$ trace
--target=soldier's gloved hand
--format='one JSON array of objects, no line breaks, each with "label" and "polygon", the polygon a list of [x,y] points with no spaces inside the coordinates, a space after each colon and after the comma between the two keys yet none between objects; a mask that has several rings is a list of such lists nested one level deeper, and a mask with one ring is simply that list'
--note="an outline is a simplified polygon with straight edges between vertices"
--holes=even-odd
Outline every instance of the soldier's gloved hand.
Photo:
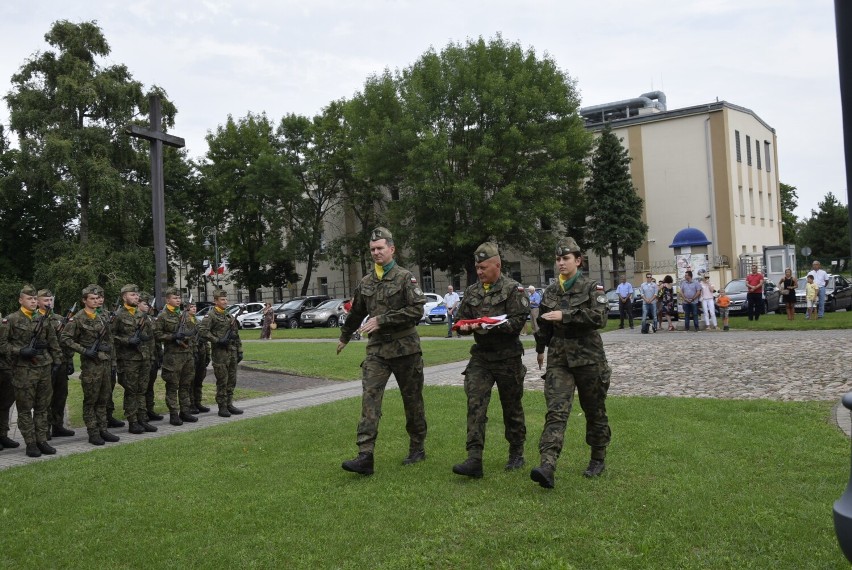
[{"label": "soldier's gloved hand", "polygon": [[92,360],[97,360],[98,358],[98,351],[93,347],[89,347],[83,352],[83,356]]},{"label": "soldier's gloved hand", "polygon": [[141,344],[142,340],[139,336],[133,335],[135,336],[131,336],[128,340],[128,345],[132,347],[137,347]]},{"label": "soldier's gloved hand", "polygon": [[66,368],[66,374],[70,376],[70,375],[74,374],[75,370],[74,366],[73,361],[71,361],[67,363]]},{"label": "soldier's gloved hand", "polygon": [[99,351],[102,352],[109,353],[111,350],[111,345],[102,343],[99,348]]},{"label": "soldier's gloved hand", "polygon": [[43,350],[48,348],[49,344],[45,341],[36,341],[33,347],[37,350]]},{"label": "soldier's gloved hand", "polygon": [[241,362],[243,359],[243,352],[241,351],[237,353],[237,363]]},{"label": "soldier's gloved hand", "polygon": [[51,368],[51,374],[52,376],[56,376],[59,372],[62,366],[61,363],[54,363]]},{"label": "soldier's gloved hand", "polygon": [[140,334],[138,338],[143,342],[146,342],[150,340],[151,338],[150,336],[142,334]]},{"label": "soldier's gloved hand", "polygon": [[221,338],[216,341],[217,346],[224,348],[227,348],[231,342],[227,339]]},{"label": "soldier's gloved hand", "polygon": [[116,382],[117,380],[117,369],[114,367],[112,367],[111,370],[111,380],[112,382]]},{"label": "soldier's gloved hand", "polygon": [[20,349],[19,352],[20,357],[25,358],[33,358],[41,354],[41,351],[33,347],[25,346]]},{"label": "soldier's gloved hand", "polygon": [[182,332],[176,332],[173,337],[173,338],[175,342],[179,342],[183,341],[187,337],[186,333]]}]

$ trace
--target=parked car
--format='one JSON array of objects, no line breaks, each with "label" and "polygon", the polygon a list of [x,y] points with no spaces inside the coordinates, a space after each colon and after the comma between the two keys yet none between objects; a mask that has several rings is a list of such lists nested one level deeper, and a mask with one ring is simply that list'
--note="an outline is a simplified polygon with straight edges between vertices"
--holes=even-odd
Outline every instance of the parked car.
[{"label": "parked car", "polygon": [[426,318],[426,322],[430,324],[438,324],[447,322],[447,307],[442,301],[441,303],[433,307],[430,311]]},{"label": "parked car", "polygon": [[[264,316],[263,313],[263,307],[261,310],[249,313],[245,313],[237,317],[240,328],[247,329],[255,329],[262,328]],[[272,305],[273,312],[284,304],[283,303]]]},{"label": "parked car", "polygon": [[246,318],[250,315],[261,312],[264,306],[264,303],[258,302],[252,302],[248,303],[239,303],[231,305],[227,308],[228,312],[236,318],[238,323],[238,328],[252,328],[252,325],[246,326],[244,323]]},{"label": "parked car", "polygon": [[423,293],[427,300],[426,304],[424,306],[422,319],[421,317],[420,321],[421,323],[425,322],[430,323],[429,316],[432,309],[439,305],[443,303],[443,298],[439,295],[435,293]]},{"label": "parked car", "polygon": [[[616,289],[611,289],[605,292],[609,306],[608,309],[608,318],[620,318],[619,297]],[[632,304],[632,312],[634,317],[641,317],[642,313],[643,300],[637,289],[634,293],[634,296]]]},{"label": "parked car", "polygon": [[209,313],[209,312],[213,310],[213,305],[208,305],[198,310],[196,314],[196,321],[201,322]]},{"label": "parked car", "polygon": [[[729,282],[725,285],[724,290],[731,300],[729,307],[729,316],[747,315],[747,287],[745,279],[736,279]],[[766,279],[764,285],[764,305],[760,313],[778,312],[783,311],[784,307],[780,303],[780,292],[776,285],[773,281]]]},{"label": "parked car", "polygon": [[315,295],[317,296],[297,297],[286,302],[275,311],[275,322],[279,328],[299,328],[301,315],[305,310],[312,309],[318,306],[330,298],[326,295]]},{"label": "parked car", "polygon": [[343,308],[346,299],[330,299],[319,305],[313,309],[306,310],[301,314],[300,321],[300,326],[305,328],[318,327],[327,327],[331,328],[339,326],[341,321],[341,317],[345,312]]},{"label": "parked car", "polygon": [[[826,286],[825,312],[833,312],[839,309],[852,310],[852,283],[841,275],[830,274]],[[795,308],[796,312],[806,312],[806,305],[805,286],[807,282],[806,276],[797,278],[796,301]]]}]

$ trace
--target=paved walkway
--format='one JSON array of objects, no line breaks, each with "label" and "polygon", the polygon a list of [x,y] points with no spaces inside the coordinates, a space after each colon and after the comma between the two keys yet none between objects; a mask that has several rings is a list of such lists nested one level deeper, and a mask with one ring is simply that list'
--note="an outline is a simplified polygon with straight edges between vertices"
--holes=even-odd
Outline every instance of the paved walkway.
[{"label": "paved walkway", "polygon": [[[852,374],[848,367],[852,357],[852,330],[777,332],[662,332],[646,335],[639,334],[637,330],[613,331],[603,335],[608,357],[613,370],[610,395],[694,397],[698,398],[763,399],[786,401],[839,401],[842,395],[852,390]],[[132,436],[125,427],[113,431],[122,438],[120,443],[97,447],[88,444],[84,429],[77,429],[77,435],[70,438],[54,438],[51,444],[57,448],[59,454],[35,459],[25,457],[23,447],[0,451],[0,469],[85,452],[95,452],[115,446],[210,427],[361,395],[361,381],[333,382],[318,380],[300,385],[292,383],[292,376],[261,373],[268,377],[264,382],[274,382],[277,375],[290,388],[270,396],[237,402],[246,414],[222,419],[213,412],[201,415],[199,422],[176,427],[166,421],[158,422],[159,432]],[[465,362],[427,367],[426,380],[428,385],[461,386]],[[529,350],[523,359],[528,370],[525,380],[526,389],[542,390],[542,372],[536,368],[534,351]],[[849,435],[852,428],[849,412],[837,404],[834,411],[834,421]]]}]

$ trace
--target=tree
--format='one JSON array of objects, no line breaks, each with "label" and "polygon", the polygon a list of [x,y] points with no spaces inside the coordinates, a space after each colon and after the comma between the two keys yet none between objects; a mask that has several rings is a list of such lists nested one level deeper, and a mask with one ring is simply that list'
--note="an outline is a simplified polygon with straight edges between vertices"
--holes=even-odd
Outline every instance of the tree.
[{"label": "tree", "polygon": [[585,186],[587,204],[587,228],[584,241],[597,255],[610,257],[613,264],[613,276],[615,281],[615,272],[623,267],[625,255],[632,255],[643,244],[649,227],[640,219],[644,204],[642,198],[637,195],[632,183],[629,166],[631,160],[627,151],[621,144],[621,140],[612,131],[608,122],[599,136],[591,161],[591,175]]},{"label": "tree", "polygon": [[833,260],[849,257],[850,251],[849,241],[848,206],[842,205],[832,193],[828,193],[822,202],[818,203],[819,211],[811,210],[811,217],[805,221],[801,230],[798,243],[799,246],[807,246],[811,248],[813,257],[821,259],[826,266]]},{"label": "tree", "polygon": [[560,222],[569,218],[573,202],[577,202],[585,170],[583,162],[591,142],[577,113],[579,102],[573,81],[548,57],[538,58],[532,49],[526,50],[499,37],[487,42],[481,38],[464,44],[450,44],[439,53],[431,50],[396,76],[397,92],[402,106],[401,124],[389,131],[406,159],[398,200],[391,201],[392,228],[417,258],[418,264],[456,272],[466,268],[469,282],[474,280],[473,251],[483,241],[496,240],[521,252],[549,260],[557,235],[566,230]]},{"label": "tree", "polygon": [[226,123],[207,136],[208,150],[205,163],[201,167],[206,208],[198,212],[196,235],[201,235],[201,226],[208,225],[218,228],[220,249],[225,250],[233,278],[239,285],[248,288],[250,301],[256,301],[256,289],[265,286],[280,286],[298,279],[290,257],[284,247],[285,213],[289,203],[295,199],[295,184],[286,162],[279,149],[272,124],[264,114],[256,115],[250,113],[236,122],[230,115]]},{"label": "tree", "polygon": [[780,197],[781,216],[783,244],[792,244],[797,243],[798,219],[794,212],[798,204],[797,198],[797,187],[781,182],[779,191]]}]

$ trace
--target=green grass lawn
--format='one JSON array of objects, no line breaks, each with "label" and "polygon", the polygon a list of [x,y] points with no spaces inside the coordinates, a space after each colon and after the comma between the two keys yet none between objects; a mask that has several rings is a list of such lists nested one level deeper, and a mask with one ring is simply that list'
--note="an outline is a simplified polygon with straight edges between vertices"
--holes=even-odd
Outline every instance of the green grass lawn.
[{"label": "green grass lawn", "polygon": [[826,312],[822,319],[806,320],[804,313],[796,313],[793,321],[787,320],[786,313],[782,315],[774,314],[761,315],[758,321],[750,321],[745,317],[730,317],[729,322],[732,330],[809,330],[818,329],[822,330],[833,329],[843,329],[852,328],[852,312],[844,311],[840,311],[832,313]]},{"label": "green grass lawn", "polygon": [[[497,398],[492,401],[483,480],[468,480],[452,474],[449,468],[464,457],[465,397],[459,388],[427,388],[425,394],[429,430],[427,462],[404,468],[400,463],[408,448],[398,392],[388,393],[377,450],[376,475],[367,478],[342,471],[339,462],[352,456],[360,401],[354,399],[0,471],[0,510],[5,524],[0,540],[4,568],[198,567],[339,568],[667,568],[849,568],[835,541],[831,509],[849,477],[849,442],[828,420],[830,404],[654,398],[611,398],[608,404],[614,436],[605,473],[599,480],[586,480],[580,474],[589,457],[575,408],[553,491],[544,490],[529,480],[529,468],[507,474],[502,468],[507,452]],[[527,458],[531,467],[538,459],[536,444],[543,420],[543,395],[532,392],[525,394],[528,427]]]}]

